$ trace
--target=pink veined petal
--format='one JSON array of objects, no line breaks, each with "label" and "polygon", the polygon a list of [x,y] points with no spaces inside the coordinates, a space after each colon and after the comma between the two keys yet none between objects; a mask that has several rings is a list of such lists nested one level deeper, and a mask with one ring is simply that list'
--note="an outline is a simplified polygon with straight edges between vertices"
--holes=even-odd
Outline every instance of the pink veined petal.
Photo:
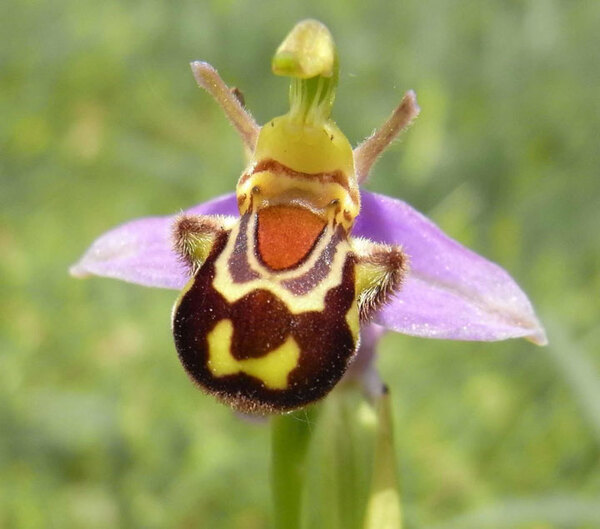
[{"label": "pink veined petal", "polygon": [[433,222],[402,201],[385,196],[363,191],[361,211],[353,233],[380,242],[400,244],[410,259],[410,272],[401,291],[379,313],[375,322],[389,329],[407,334],[432,338],[491,341],[517,337],[525,337],[540,345],[547,343],[546,335],[527,297],[506,271],[463,246],[443,233]]},{"label": "pink veined petal", "polygon": [[[435,338],[490,341],[523,336],[538,344],[546,344],[546,336],[525,294],[503,269],[464,247],[446,235],[427,218],[402,201],[381,195],[362,191],[362,208],[353,233],[380,242],[401,244],[410,258],[411,270],[401,291],[379,313],[376,322],[388,329],[412,335]],[[115,278],[152,287],[181,289],[188,280],[188,274],[172,250],[171,229],[175,216],[140,218],[119,226],[99,237],[70,271],[76,277],[95,275]],[[190,208],[188,213],[238,215],[235,194],[229,194]]]},{"label": "pink veined petal", "polygon": [[[167,216],[142,218],[128,222],[115,228],[97,238],[79,261],[70,268],[70,273],[76,277],[84,277],[94,275],[114,278],[146,286],[176,289],[182,289],[189,277],[187,270],[179,261],[172,249],[171,230],[175,216]],[[216,198],[187,210],[188,213],[210,215],[239,215],[235,193]]]}]

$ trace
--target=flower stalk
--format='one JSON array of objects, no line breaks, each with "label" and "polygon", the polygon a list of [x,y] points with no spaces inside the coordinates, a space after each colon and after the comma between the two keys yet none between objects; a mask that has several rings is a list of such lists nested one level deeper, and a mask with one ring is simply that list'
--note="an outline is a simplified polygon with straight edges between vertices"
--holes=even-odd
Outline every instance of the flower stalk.
[{"label": "flower stalk", "polygon": [[317,407],[313,406],[305,410],[277,416],[271,417],[271,486],[274,510],[274,529],[300,529],[301,525],[302,501],[306,471],[306,459],[307,453],[314,428],[314,422],[317,415]]},{"label": "flower stalk", "polygon": [[350,382],[328,396],[326,400],[304,411],[273,417],[271,421],[271,482],[274,511],[274,529],[299,529],[305,527],[326,527],[330,529],[402,529],[401,504],[393,439],[393,425],[390,395],[386,390],[371,401],[357,383]]}]

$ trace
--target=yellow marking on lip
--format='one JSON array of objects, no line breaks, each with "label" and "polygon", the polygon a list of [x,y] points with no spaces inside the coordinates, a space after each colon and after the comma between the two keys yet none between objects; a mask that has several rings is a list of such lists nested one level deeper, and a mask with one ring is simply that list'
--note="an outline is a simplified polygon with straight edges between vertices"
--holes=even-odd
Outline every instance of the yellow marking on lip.
[{"label": "yellow marking on lip", "polygon": [[[295,276],[297,277],[314,265],[327,244],[328,240],[327,236],[321,238],[309,259],[297,270],[292,270],[275,273],[260,265],[255,256],[253,231],[255,218],[249,223],[248,234],[248,259],[251,267],[261,277],[242,283],[235,283],[229,271],[228,261],[234,250],[237,236],[240,228],[239,222],[232,230],[225,248],[215,261],[215,276],[212,283],[213,288],[232,304],[254,290],[261,289],[268,290],[281,300],[292,314],[298,314],[310,311],[323,311],[325,307],[325,298],[328,292],[342,283],[343,279],[343,271],[347,256],[351,249],[347,240],[340,240],[331,263],[329,272],[325,278],[306,294],[298,295],[292,293],[283,286],[282,282]],[[330,238],[333,233],[326,233]]]},{"label": "yellow marking on lip", "polygon": [[350,330],[353,337],[355,344],[359,337],[360,326],[359,321],[359,316],[358,305],[356,300],[354,300],[350,308],[346,314],[345,318]]},{"label": "yellow marking on lip", "polygon": [[288,375],[298,364],[300,353],[300,348],[291,336],[279,347],[262,357],[243,360],[236,360],[231,353],[231,345],[233,334],[233,324],[231,320],[225,319],[217,323],[214,329],[207,335],[208,347],[208,367],[212,374],[218,378],[243,372],[262,381],[267,388],[281,390],[288,388]]},{"label": "yellow marking on lip", "polygon": [[193,276],[186,284],[180,293],[174,304],[171,314],[171,329],[173,329],[174,321],[177,311],[183,299],[188,292],[194,284],[195,279]]}]

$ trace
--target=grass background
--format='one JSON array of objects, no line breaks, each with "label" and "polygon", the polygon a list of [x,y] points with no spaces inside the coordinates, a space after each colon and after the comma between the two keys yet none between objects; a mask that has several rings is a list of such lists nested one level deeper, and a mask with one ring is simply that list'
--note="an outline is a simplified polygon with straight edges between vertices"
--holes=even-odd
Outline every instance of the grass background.
[{"label": "grass background", "polygon": [[212,100],[195,86],[187,64],[195,58],[212,62],[229,84],[241,87],[259,123],[286,111],[286,81],[269,74],[270,57],[283,36],[301,17],[318,17],[330,27],[337,41],[342,69],[334,117],[354,144],[382,122],[408,87],[416,89],[423,112],[416,125],[377,165],[368,188],[408,200],[460,241],[507,268],[529,294],[548,330],[551,345],[541,349],[521,340],[490,344],[432,341],[390,334],[382,342],[379,364],[393,393],[397,443],[408,528],[600,528],[600,242],[600,148],[600,2],[559,0],[351,2],[181,1],[15,0],[0,6],[0,257],[0,528],[263,528],[268,521],[268,427],[244,423],[189,384],[176,357],[169,331],[169,314],[176,292],[153,290],[102,279],[75,281],[66,271],[99,233],[132,217],[170,213],[232,189],[243,165],[240,142]]}]

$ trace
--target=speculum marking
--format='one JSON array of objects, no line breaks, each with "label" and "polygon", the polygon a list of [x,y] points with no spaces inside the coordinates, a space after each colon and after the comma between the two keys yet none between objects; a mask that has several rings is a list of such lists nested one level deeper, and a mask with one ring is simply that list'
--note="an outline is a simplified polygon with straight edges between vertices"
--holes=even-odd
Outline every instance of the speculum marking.
[{"label": "speculum marking", "polygon": [[[324,396],[342,376],[356,349],[355,338],[346,319],[355,302],[354,277],[354,258],[349,254],[343,267],[341,283],[326,292],[323,311],[311,311],[295,314],[272,292],[258,288],[230,304],[213,286],[216,260],[225,247],[229,233],[225,233],[216,244],[210,256],[195,276],[193,284],[183,296],[175,311],[173,323],[174,339],[179,356],[187,371],[200,386],[226,403],[240,410],[257,413],[270,413],[298,408]],[[298,357],[292,365],[296,349]]]}]

